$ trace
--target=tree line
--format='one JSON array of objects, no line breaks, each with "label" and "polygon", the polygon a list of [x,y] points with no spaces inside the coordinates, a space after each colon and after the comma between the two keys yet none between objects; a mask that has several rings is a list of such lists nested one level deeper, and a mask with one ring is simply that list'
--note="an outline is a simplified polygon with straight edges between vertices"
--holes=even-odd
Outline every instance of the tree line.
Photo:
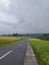
[{"label": "tree line", "polygon": [[33,34],[35,33],[31,34],[27,33],[29,34],[24,34],[14,33],[12,34],[4,34],[1,36],[17,36],[15,37],[21,36],[34,38],[38,38],[44,40],[49,40],[49,34],[48,33],[44,34],[46,33],[42,34],[44,33],[39,33]]},{"label": "tree line", "polygon": [[39,36],[40,39],[45,40],[49,40],[49,34],[41,34],[43,35]]}]

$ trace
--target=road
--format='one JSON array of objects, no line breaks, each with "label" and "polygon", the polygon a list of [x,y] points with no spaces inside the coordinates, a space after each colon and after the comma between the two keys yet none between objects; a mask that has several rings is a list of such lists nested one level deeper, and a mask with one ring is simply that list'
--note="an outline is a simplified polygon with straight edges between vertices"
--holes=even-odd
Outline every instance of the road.
[{"label": "road", "polygon": [[27,46],[26,42],[27,44],[26,40],[22,40],[20,41],[19,41],[15,44],[13,44],[5,48],[3,48],[1,49],[0,47],[0,65],[23,65],[24,58]]}]

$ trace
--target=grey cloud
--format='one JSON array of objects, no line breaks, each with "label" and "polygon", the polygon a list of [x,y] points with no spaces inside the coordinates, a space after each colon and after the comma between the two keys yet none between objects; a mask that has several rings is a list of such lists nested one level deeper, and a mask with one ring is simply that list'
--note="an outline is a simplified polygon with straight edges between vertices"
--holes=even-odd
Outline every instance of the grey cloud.
[{"label": "grey cloud", "polygon": [[[24,23],[23,25],[20,25],[20,28],[19,29],[18,32],[21,32],[22,33],[21,31],[23,31],[23,33],[28,33],[29,32],[29,33],[48,33],[49,32],[49,16],[48,15],[43,15],[43,16],[34,16],[34,17],[32,16],[31,17],[28,17],[28,19],[26,23]],[[20,31],[20,30],[22,30]],[[33,17],[33,18],[32,18]]]},{"label": "grey cloud", "polygon": [[[49,28],[49,0],[21,0],[21,1],[20,0],[11,0],[12,1],[12,3],[8,9],[3,9],[3,10],[5,13],[11,14],[11,15],[15,15],[18,20],[18,24],[13,21],[14,23],[7,23],[7,22],[3,22],[2,24],[3,24],[3,27],[1,25],[0,28],[2,28],[3,29],[4,28],[5,29],[5,25],[7,27],[5,32],[6,34],[9,31],[11,33],[11,32],[18,32],[18,33],[45,33],[45,32],[48,32],[49,33],[49,29],[48,28]],[[1,22],[0,22],[1,23]],[[8,29],[8,30],[7,29]],[[0,31],[1,31],[1,30]]]},{"label": "grey cloud", "polygon": [[15,23],[10,23],[4,22],[0,22],[0,25],[1,23],[3,27],[2,28],[5,26],[8,27],[10,27],[9,29],[10,30],[10,28],[15,29],[13,28],[17,29],[17,26],[19,26]]}]

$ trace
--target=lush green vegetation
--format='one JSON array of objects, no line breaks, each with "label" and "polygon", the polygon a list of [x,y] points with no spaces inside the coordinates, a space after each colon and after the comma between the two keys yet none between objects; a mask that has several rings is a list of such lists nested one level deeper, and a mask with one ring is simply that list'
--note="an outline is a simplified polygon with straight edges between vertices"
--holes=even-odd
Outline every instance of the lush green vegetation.
[{"label": "lush green vegetation", "polygon": [[17,37],[5,36],[0,36],[0,48],[1,48],[6,46],[19,40],[23,38],[21,37]]},{"label": "lush green vegetation", "polygon": [[35,54],[38,61],[39,65],[49,65],[49,41],[46,41],[38,39],[29,39],[29,43],[31,44]]}]

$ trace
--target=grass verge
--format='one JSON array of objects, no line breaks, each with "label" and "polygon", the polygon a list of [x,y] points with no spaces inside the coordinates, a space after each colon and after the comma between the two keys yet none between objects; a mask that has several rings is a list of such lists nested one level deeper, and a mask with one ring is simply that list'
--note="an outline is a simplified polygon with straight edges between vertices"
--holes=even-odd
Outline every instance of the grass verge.
[{"label": "grass verge", "polygon": [[45,41],[38,39],[29,39],[29,43],[30,43],[33,49],[35,54],[38,61],[39,65],[49,65],[49,41]]}]

